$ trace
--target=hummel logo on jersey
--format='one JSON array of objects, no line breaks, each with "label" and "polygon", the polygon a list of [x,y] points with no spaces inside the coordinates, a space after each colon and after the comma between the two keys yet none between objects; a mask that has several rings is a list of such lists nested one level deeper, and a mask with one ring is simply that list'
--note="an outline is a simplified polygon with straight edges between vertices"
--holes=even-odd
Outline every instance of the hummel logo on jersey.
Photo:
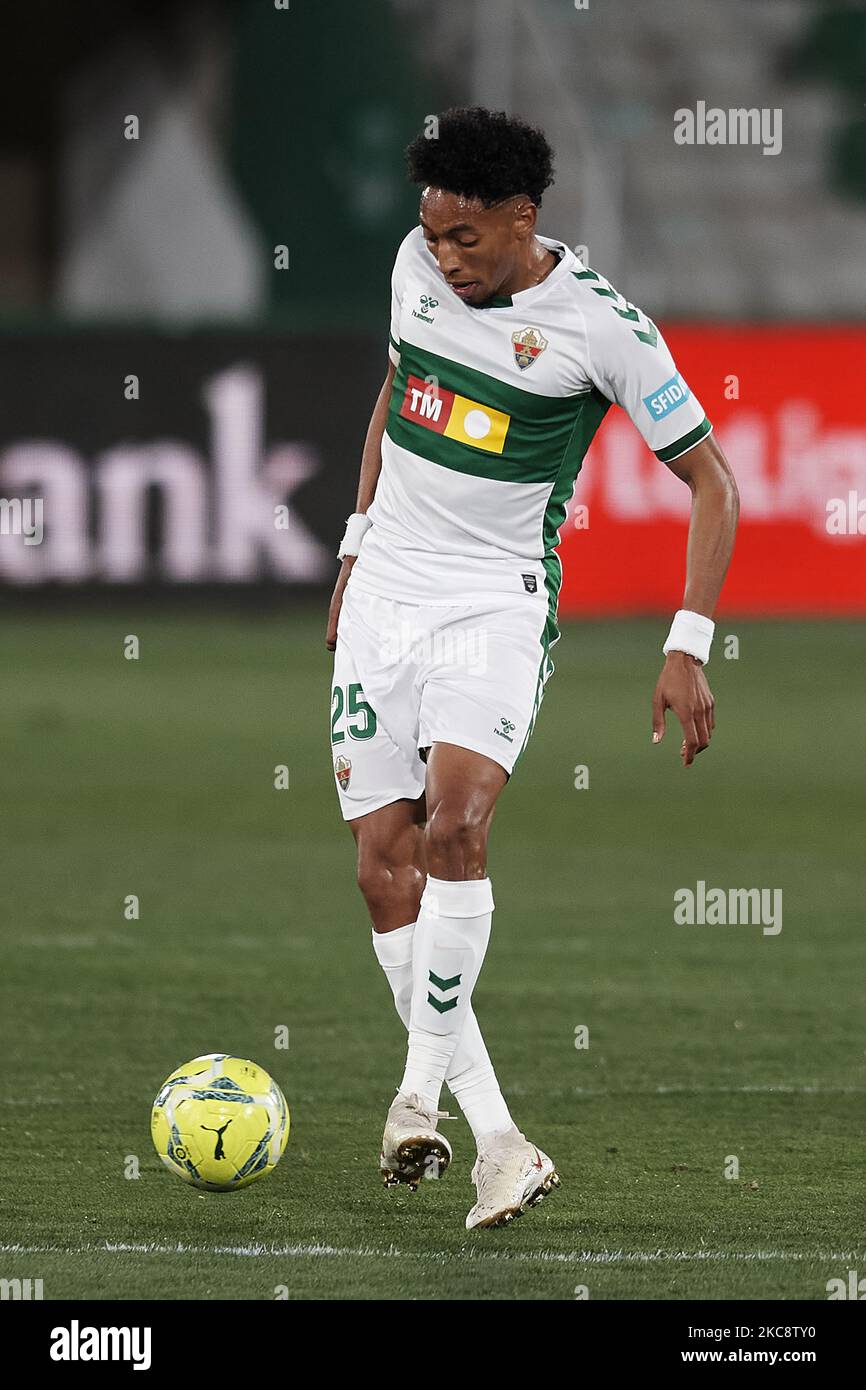
[{"label": "hummel logo on jersey", "polygon": [[428,323],[433,323],[432,311],[438,308],[439,301],[426,295],[421,295],[419,299],[421,313],[417,310],[413,310],[413,316],[422,320]]},{"label": "hummel logo on jersey", "polygon": [[515,731],[516,725],[505,717],[500,717],[500,728],[494,728],[493,732],[498,735],[513,743],[513,739],[510,735]]},{"label": "hummel logo on jersey", "polygon": [[528,327],[512,333],[512,343],[516,364],[521,370],[525,370],[532,365],[548,346],[548,341],[537,328]]},{"label": "hummel logo on jersey", "polygon": [[643,402],[653,420],[660,421],[688,400],[690,396],[689,389],[678,373],[666,382],[655,392],[643,398]]},{"label": "hummel logo on jersey", "polygon": [[443,388],[410,374],[399,414],[404,418],[449,438],[488,452],[502,453],[511,417],[507,414]]}]

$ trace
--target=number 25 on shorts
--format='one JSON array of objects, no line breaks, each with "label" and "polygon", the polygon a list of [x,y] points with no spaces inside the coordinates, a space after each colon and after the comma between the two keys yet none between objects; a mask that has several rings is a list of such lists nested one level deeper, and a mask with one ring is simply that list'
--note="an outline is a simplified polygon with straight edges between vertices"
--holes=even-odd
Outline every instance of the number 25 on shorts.
[{"label": "number 25 on shorts", "polygon": [[[339,685],[333,686],[331,714],[331,741],[333,746],[344,742],[347,731],[350,738],[358,740],[371,739],[376,734],[377,724],[376,715],[372,708],[363,698],[362,686],[358,683],[350,683],[345,690]],[[345,731],[338,727],[345,716]]]}]

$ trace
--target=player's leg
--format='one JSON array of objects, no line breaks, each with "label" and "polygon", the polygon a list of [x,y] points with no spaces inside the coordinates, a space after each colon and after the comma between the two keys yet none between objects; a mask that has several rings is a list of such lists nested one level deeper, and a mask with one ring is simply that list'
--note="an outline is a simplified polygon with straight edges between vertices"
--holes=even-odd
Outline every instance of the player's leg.
[{"label": "player's leg", "polygon": [[[424,787],[426,771],[417,747],[418,697],[414,644],[405,640],[407,632],[423,636],[425,615],[396,603],[354,592],[350,581],[344,596],[335,655],[331,728],[335,776],[342,813],[352,828],[358,852],[358,878],[374,927],[374,947],[392,990],[398,1012],[408,1029],[412,984],[413,937],[427,871],[424,856]],[[508,1114],[475,1018],[470,1012],[452,1068],[459,1077],[459,1100],[474,1131],[508,1121]],[[400,1180],[417,1178],[420,1169],[409,1170],[394,1159]],[[435,1134],[437,1115],[426,1126]],[[408,1121],[417,1129],[417,1116]]]},{"label": "player's leg", "polygon": [[357,882],[368,909],[375,936],[392,936],[417,920],[418,909],[426,878],[424,856],[425,796],[414,799],[402,798],[349,822],[357,847]]},{"label": "player's leg", "polygon": [[[425,840],[428,874],[414,937],[412,1005],[407,1063],[400,1091],[433,1097],[450,1065],[489,940],[493,907],[492,889],[487,874],[487,841],[497,799],[531,732],[545,682],[550,671],[548,614],[538,606],[517,610],[510,602],[506,608],[476,604],[465,616],[449,620],[453,642],[440,644],[444,652],[480,652],[484,659],[470,664],[444,658],[427,682],[421,708],[422,743],[429,743],[426,786],[428,818]],[[509,1120],[508,1128],[475,1133],[480,1157],[473,1172],[479,1199],[466,1221],[468,1226],[503,1224],[537,1201],[558,1182],[552,1161],[528,1141]],[[474,641],[462,641],[471,625]]]},{"label": "player's leg", "polygon": [[414,935],[412,1005],[406,1067],[399,1091],[406,1096],[415,1094],[434,1109],[468,1015],[472,993],[489,940],[493,907],[492,889],[487,874],[487,840],[497,798],[508,779],[504,768],[485,755],[454,744],[435,741],[428,754],[426,794],[428,817],[424,839],[428,872]]},{"label": "player's leg", "polygon": [[[373,948],[391,989],[398,1014],[408,1030],[411,1009],[413,944],[421,896],[426,880],[425,823],[426,810],[425,797],[414,800],[403,799],[349,822],[357,845],[359,886],[367,905],[373,927]],[[474,1013],[470,1009],[445,1079],[475,1135],[509,1128],[512,1122]],[[406,1164],[401,1164],[395,1180],[406,1180]],[[417,1116],[408,1118],[409,1127],[418,1131]],[[414,1168],[410,1174],[413,1181],[418,1175]]]},{"label": "player's leg", "polygon": [[[488,837],[496,803],[507,776],[501,765],[475,751],[437,741],[428,754],[427,792],[428,816],[425,838],[426,859],[429,871],[415,931],[411,1020],[406,1071],[399,1091],[431,1095],[443,1068],[451,1090],[463,1100],[466,1094],[458,1063],[467,1027],[461,1025],[461,1011],[472,1016],[470,998],[482,964],[490,934],[493,904],[487,869]],[[481,1105],[474,1130],[479,1153],[472,1173],[478,1199],[466,1218],[467,1228],[505,1226],[560,1183],[552,1160],[516,1128],[502,1100],[501,1109]]]},{"label": "player's leg", "polygon": [[[424,863],[428,873],[439,879],[458,880],[486,877],[487,843],[496,802],[505,782],[505,770],[491,760],[456,745],[434,743],[427,758],[430,817],[423,838]],[[505,1132],[514,1126],[470,1000],[457,1045],[445,1074],[446,1084],[461,1108],[476,1141],[489,1134]]]},{"label": "player's leg", "polygon": [[[400,799],[349,822],[357,847],[358,883],[372,920],[374,949],[391,988],[398,1013],[406,1022],[411,1001],[413,938],[425,879],[423,837],[425,811],[423,796],[416,799]],[[453,1155],[448,1140],[438,1132],[438,1120],[443,1117],[436,1104],[419,1106],[411,1098],[398,1095],[390,1106],[383,1136],[379,1167],[387,1187],[403,1182],[416,1189],[424,1175],[439,1176],[448,1166]]]}]

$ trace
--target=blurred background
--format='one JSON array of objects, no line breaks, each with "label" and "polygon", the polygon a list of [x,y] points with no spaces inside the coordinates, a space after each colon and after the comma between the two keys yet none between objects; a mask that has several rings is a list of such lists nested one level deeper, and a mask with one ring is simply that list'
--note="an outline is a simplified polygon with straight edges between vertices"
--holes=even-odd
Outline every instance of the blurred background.
[{"label": "blurred background", "polygon": [[[396,247],[417,216],[417,191],[405,181],[402,150],[431,112],[470,101],[517,111],[544,127],[557,152],[557,184],[545,197],[540,230],[564,240],[664,327],[681,369],[714,422],[742,484],[744,527],[722,610],[744,613],[862,612],[866,607],[865,520],[864,327],[866,316],[866,7],[810,0],[656,0],[652,3],[484,0],[435,7],[419,0],[285,0],[95,0],[72,9],[37,0],[15,15],[0,102],[0,323],[5,401],[0,418],[0,496],[44,499],[44,541],[0,535],[0,586],[48,593],[86,586],[323,586],[334,578],[333,550],[353,501],[360,442],[383,371],[389,274]],[[655,463],[623,416],[612,411],[581,475],[575,501],[589,507],[590,526],[563,528],[564,613],[666,612],[678,604],[687,503],[682,486]],[[778,112],[781,148],[675,143],[675,113],[698,106]],[[832,507],[848,524],[827,530]]]}]

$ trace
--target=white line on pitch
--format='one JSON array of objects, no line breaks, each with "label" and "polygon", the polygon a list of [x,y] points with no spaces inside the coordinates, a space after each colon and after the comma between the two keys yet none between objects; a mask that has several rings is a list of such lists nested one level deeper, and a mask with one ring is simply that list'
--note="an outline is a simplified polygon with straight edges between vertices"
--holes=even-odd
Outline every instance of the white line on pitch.
[{"label": "white line on pitch", "polygon": [[435,1262],[461,1262],[465,1260],[488,1260],[527,1263],[561,1263],[581,1265],[596,1264],[718,1262],[744,1263],[759,1262],[866,1262],[865,1252],[816,1251],[808,1252],[763,1250],[742,1252],[710,1250],[601,1251],[479,1251],[471,1247],[456,1251],[402,1251],[393,1246],[385,1248],[367,1247],[348,1248],[316,1243],[285,1245],[259,1244],[228,1246],[146,1243],[105,1242],[78,1246],[6,1244],[0,1245],[1,1254],[48,1254],[81,1255],[99,1254],[202,1255],[279,1258],[360,1258],[425,1260]]},{"label": "white line on pitch", "polygon": [[[554,1092],[545,1091],[546,1095],[576,1095],[584,1097],[608,1097],[613,1098],[630,1095],[654,1095],[753,1094],[839,1095],[866,1094],[866,1086],[828,1086],[817,1084],[792,1085],[780,1083],[731,1086],[708,1086],[683,1084],[613,1089],[575,1087]],[[514,1093],[516,1088],[510,1085],[508,1093]]]}]

